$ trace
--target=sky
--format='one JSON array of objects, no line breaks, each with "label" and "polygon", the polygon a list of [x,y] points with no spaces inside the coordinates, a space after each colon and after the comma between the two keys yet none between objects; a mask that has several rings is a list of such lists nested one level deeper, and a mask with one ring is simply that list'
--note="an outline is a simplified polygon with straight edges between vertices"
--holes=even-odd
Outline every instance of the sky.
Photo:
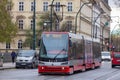
[{"label": "sky", "polygon": [[120,1],[116,0],[109,0],[109,4],[112,10],[111,13],[111,19],[112,19],[110,27],[111,27],[111,32],[112,32],[118,28],[119,27],[120,19]]}]

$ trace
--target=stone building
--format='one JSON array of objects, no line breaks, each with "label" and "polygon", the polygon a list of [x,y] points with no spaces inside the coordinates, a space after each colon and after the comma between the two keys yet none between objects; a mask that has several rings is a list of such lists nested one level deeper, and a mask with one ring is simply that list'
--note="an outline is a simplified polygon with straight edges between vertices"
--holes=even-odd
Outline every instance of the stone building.
[{"label": "stone building", "polygon": [[[57,15],[63,15],[63,19],[62,20],[59,24],[60,24],[58,28],[60,28],[63,23],[66,22],[68,31],[71,32],[78,33],[76,34],[81,34],[86,37],[91,37],[94,39],[92,40],[97,40],[101,41],[102,45],[105,45],[105,39],[109,39],[110,25],[109,26],[110,19],[110,15],[111,9],[108,4],[108,0],[54,0],[53,4],[54,6],[54,10]],[[13,3],[13,7],[10,11],[12,18],[12,20],[18,24],[18,30],[19,28],[17,35],[13,40],[12,42],[8,44],[4,43],[0,43],[0,48],[2,52],[6,51],[11,52],[9,51],[14,50],[23,49],[23,45],[22,45],[26,38],[25,31],[33,28],[33,18],[34,0],[11,0]],[[45,25],[41,26],[37,25],[37,24],[39,20],[39,16],[46,13],[46,12],[51,11],[51,4],[53,0],[35,0],[36,2],[36,30],[39,28],[41,28]],[[66,6],[61,6],[64,5]],[[78,16],[77,14],[78,12]]]}]

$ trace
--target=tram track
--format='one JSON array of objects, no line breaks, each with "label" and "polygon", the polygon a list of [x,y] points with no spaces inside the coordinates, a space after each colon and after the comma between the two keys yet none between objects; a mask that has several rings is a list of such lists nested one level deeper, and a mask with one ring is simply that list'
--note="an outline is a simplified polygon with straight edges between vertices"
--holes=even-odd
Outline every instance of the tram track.
[{"label": "tram track", "polygon": [[56,75],[58,74],[52,75],[42,75],[44,76],[43,79],[44,80],[119,80],[120,79],[119,74],[120,76],[120,67],[112,68],[111,67],[111,63],[109,62],[104,62],[106,63],[102,63],[102,65],[100,69],[90,70],[89,70],[85,72],[75,72],[75,74],[71,75]]},{"label": "tram track", "polygon": [[[60,76],[54,75],[56,76],[50,76],[46,78],[43,79],[45,80],[56,80],[56,79],[64,76]],[[44,76],[43,75],[43,77],[44,77]]]},{"label": "tram track", "polygon": [[94,79],[95,80],[112,80],[110,78],[114,77],[115,75],[119,73],[120,75],[120,70],[117,70],[110,72],[100,76]]},{"label": "tram track", "polygon": [[[44,80],[114,80],[114,79],[117,75],[117,78],[120,74],[120,70],[118,69],[116,70],[110,71],[104,74],[102,74],[99,76],[95,77],[95,74],[93,79],[93,77],[90,78],[92,79],[85,78],[85,77],[78,76],[82,74],[82,75],[83,76],[83,74],[86,75],[85,73],[76,73],[72,75],[52,75],[54,76],[50,75],[43,79]],[[43,78],[45,76],[44,74]],[[90,72],[89,70],[88,73]],[[89,75],[88,77],[90,77]],[[92,76],[93,76],[93,75],[92,74]]]}]

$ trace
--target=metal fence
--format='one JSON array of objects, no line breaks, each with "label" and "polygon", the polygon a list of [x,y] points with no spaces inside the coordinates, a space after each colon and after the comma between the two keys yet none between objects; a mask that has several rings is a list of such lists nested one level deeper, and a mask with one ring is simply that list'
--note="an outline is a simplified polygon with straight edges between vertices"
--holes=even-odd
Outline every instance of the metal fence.
[{"label": "metal fence", "polygon": [[11,57],[11,53],[4,53],[0,53],[0,60],[2,55],[3,54],[3,62],[11,62],[12,61]]}]

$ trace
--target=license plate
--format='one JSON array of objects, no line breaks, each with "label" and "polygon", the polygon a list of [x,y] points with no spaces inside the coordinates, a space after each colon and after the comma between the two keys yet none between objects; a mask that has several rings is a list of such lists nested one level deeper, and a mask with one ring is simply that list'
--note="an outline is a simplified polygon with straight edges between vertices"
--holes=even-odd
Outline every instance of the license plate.
[{"label": "license plate", "polygon": [[20,65],[27,65],[24,63],[22,64]]}]

